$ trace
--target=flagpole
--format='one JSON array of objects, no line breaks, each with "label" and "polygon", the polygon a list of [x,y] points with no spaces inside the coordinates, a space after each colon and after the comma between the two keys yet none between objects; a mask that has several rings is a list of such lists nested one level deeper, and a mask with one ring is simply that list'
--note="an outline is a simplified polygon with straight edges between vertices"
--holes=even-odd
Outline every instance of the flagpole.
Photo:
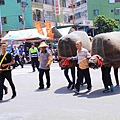
[{"label": "flagpole", "polygon": [[2,25],[1,14],[1,10],[0,12],[0,39],[2,36]]}]

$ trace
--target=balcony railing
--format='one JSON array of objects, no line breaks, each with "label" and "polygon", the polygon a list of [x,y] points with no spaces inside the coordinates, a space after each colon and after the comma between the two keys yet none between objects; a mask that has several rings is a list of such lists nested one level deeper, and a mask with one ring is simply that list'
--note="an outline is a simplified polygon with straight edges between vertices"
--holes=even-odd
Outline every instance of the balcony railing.
[{"label": "balcony railing", "polygon": [[32,7],[37,8],[43,9],[43,3],[36,2],[32,2]]},{"label": "balcony railing", "polygon": [[74,13],[86,11],[87,9],[87,3],[85,3],[76,8],[74,8]]}]

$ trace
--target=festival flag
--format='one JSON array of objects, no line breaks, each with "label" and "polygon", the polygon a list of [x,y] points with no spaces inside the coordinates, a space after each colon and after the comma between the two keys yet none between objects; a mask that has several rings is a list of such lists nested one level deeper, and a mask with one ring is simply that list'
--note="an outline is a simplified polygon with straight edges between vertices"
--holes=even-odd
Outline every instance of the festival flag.
[{"label": "festival flag", "polygon": [[47,35],[47,37],[51,37],[49,38],[53,40],[54,38],[54,33],[52,33],[52,27],[51,29],[52,26],[50,21],[46,21],[45,23]]},{"label": "festival flag", "polygon": [[36,21],[36,23],[35,23],[38,33],[39,33],[43,35],[44,35],[44,34],[41,23],[39,22],[41,21]]}]

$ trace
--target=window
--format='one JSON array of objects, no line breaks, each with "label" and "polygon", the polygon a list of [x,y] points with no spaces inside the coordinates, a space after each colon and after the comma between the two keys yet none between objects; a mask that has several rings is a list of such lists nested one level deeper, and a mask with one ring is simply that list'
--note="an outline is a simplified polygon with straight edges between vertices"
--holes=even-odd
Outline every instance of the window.
[{"label": "window", "polygon": [[97,9],[95,10],[93,10],[95,16],[99,15],[99,10]]},{"label": "window", "polygon": [[64,14],[64,22],[67,22],[67,18]]},{"label": "window", "polygon": [[75,14],[75,19],[77,19],[81,17],[81,13],[80,12]]},{"label": "window", "polygon": [[120,8],[115,8],[114,12],[116,15],[120,14]]},{"label": "window", "polygon": [[20,3],[21,1],[22,0],[17,0],[17,3]]},{"label": "window", "polygon": [[66,7],[66,0],[62,0],[62,7]]},{"label": "window", "polygon": [[37,2],[37,0],[32,0],[32,2]]},{"label": "window", "polygon": [[22,15],[20,15],[19,17],[18,15],[19,22],[22,22]]},{"label": "window", "polygon": [[1,17],[2,24],[7,24],[7,18],[5,17]]},{"label": "window", "polygon": [[109,3],[115,3],[115,0],[109,0]]},{"label": "window", "polygon": [[120,2],[120,0],[115,0],[115,2]]},{"label": "window", "polygon": [[4,0],[0,0],[0,5],[4,5],[5,4]]},{"label": "window", "polygon": [[77,7],[80,6],[80,2],[77,2]]}]

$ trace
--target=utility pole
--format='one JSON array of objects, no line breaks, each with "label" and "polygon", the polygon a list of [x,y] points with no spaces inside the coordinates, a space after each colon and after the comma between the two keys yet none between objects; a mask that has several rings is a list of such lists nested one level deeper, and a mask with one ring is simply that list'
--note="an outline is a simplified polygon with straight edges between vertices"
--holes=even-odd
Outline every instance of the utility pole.
[{"label": "utility pole", "polygon": [[54,0],[52,0],[52,3],[53,15],[55,26],[57,26],[56,16],[55,13],[55,9]]},{"label": "utility pole", "polygon": [[72,21],[74,25],[74,0],[71,0],[72,3],[71,8],[72,6],[72,11],[73,15],[72,16]]},{"label": "utility pole", "polygon": [[27,7],[28,3],[23,1],[21,3],[22,15],[22,27],[24,31],[25,27],[25,17],[24,12],[25,14],[25,8]]}]

